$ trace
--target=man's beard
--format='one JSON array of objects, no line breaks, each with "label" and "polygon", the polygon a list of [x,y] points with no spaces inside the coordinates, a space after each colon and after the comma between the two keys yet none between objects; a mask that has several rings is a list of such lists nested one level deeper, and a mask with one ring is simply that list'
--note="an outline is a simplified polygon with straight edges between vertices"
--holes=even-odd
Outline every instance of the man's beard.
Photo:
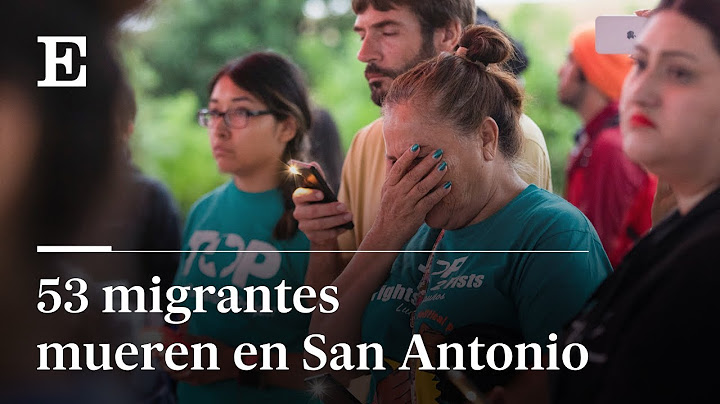
[{"label": "man's beard", "polygon": [[[402,74],[410,70],[422,62],[437,56],[438,53],[435,48],[432,40],[425,40],[418,55],[399,69],[393,70],[380,68],[376,64],[371,62],[366,65],[365,74],[371,73],[380,74],[393,80]],[[377,105],[381,107],[388,90],[382,87],[382,82],[377,81],[369,85],[371,92],[371,100]]]}]

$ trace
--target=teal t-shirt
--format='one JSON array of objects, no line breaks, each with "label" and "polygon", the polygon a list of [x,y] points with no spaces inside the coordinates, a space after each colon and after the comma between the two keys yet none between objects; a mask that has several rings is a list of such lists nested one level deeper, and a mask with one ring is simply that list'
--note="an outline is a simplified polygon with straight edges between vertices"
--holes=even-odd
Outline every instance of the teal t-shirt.
[{"label": "teal t-shirt", "polygon": [[[278,189],[260,193],[247,193],[240,190],[230,181],[201,198],[193,207],[186,222],[183,238],[183,251],[232,251],[228,253],[183,253],[174,284],[182,286],[215,286],[218,290],[226,285],[238,288],[241,308],[246,308],[243,287],[264,285],[270,289],[272,314],[260,313],[260,292],[256,293],[257,313],[221,313],[217,311],[218,295],[204,294],[206,313],[193,313],[188,323],[188,334],[212,337],[232,347],[248,342],[258,347],[264,343],[283,343],[289,353],[303,353],[302,343],[307,334],[310,318],[310,314],[302,314],[293,309],[290,313],[283,314],[277,311],[277,293],[273,288],[283,281],[293,289],[286,294],[285,305],[292,308],[292,292],[304,282],[309,257],[307,253],[287,253],[282,251],[309,249],[309,241],[300,231],[291,239],[279,241],[272,237],[273,230],[283,211],[282,195]],[[208,385],[194,386],[184,383],[178,383],[178,397],[180,403],[218,402],[227,403],[285,402],[290,403],[307,403],[309,398],[304,392],[277,388],[256,389],[239,385],[234,379]],[[194,310],[195,303],[192,292],[184,305]]]},{"label": "teal t-shirt", "polygon": [[[422,335],[429,356],[435,360],[438,346],[453,329],[473,324],[488,324],[516,331],[528,342],[547,343],[550,332],[558,333],[568,321],[576,315],[599,284],[611,273],[612,269],[596,232],[586,217],[577,209],[560,197],[530,184],[525,190],[492,216],[476,224],[457,230],[445,231],[434,256],[426,296],[417,308],[418,288],[430,253],[403,253],[396,259],[386,282],[372,297],[364,314],[362,332],[364,342],[378,342],[383,346],[387,371],[374,373],[375,382],[381,380],[403,361],[411,341],[410,316],[415,313],[414,333]],[[420,371],[415,386],[420,402],[438,402],[437,377]],[[404,248],[409,251],[427,251],[432,249],[440,231],[424,225]],[[522,252],[447,252],[452,251],[489,251],[590,251],[577,253],[557,252],[530,253]]]}]

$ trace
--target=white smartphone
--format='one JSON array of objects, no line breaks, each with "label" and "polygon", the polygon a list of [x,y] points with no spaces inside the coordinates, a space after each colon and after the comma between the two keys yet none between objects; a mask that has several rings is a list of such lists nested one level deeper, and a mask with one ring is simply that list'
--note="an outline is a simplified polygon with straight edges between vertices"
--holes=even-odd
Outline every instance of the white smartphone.
[{"label": "white smartphone", "polygon": [[637,38],[642,31],[648,19],[646,17],[642,17],[631,15],[605,15],[597,17],[595,21],[596,39],[596,52],[600,54],[632,54],[636,44]]}]

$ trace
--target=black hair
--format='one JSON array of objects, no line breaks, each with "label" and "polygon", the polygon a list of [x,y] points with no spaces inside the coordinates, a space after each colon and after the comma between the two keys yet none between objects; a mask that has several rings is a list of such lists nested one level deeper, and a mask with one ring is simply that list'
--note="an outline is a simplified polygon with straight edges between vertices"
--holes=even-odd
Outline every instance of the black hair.
[{"label": "black hair", "polygon": [[714,0],[661,0],[655,12],[668,9],[676,11],[682,14],[704,26],[710,32],[716,52],[720,53],[720,1]]}]

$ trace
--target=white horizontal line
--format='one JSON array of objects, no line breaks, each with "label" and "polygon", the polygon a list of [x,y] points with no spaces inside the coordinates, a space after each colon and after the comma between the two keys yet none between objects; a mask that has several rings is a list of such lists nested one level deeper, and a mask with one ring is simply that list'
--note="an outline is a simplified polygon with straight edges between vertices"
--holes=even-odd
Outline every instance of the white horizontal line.
[{"label": "white horizontal line", "polygon": [[37,253],[85,253],[112,252],[112,246],[75,246],[37,246]]},{"label": "white horizontal line", "polygon": [[[222,250],[211,251],[205,250],[113,250],[108,246],[99,247],[95,246],[56,246],[44,247],[38,246],[38,252],[96,252],[119,253],[204,253],[208,254],[221,253],[244,253],[248,252],[261,253],[274,253],[278,252],[289,253],[431,253],[431,250],[374,250],[370,251],[364,250],[359,251],[353,250],[286,250],[282,251],[276,250],[250,250],[252,251]],[[440,250],[436,252],[449,253],[590,253],[586,250],[482,250]]]}]

